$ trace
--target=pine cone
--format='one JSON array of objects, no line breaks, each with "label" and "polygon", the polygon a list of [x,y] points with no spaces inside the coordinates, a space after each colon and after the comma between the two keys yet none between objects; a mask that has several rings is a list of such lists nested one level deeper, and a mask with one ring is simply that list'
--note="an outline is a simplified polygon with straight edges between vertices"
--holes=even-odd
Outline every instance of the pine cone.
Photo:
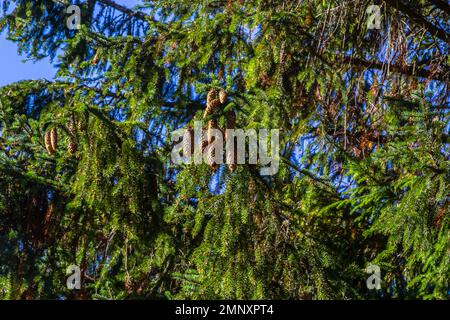
[{"label": "pine cone", "polygon": [[214,145],[210,144],[207,148],[207,162],[209,166],[210,166],[213,171],[217,170],[218,166],[218,165],[214,160],[215,154],[215,150]]},{"label": "pine cone", "polygon": [[434,225],[437,231],[438,230],[439,230],[446,215],[448,205],[450,202],[448,201],[446,201],[444,205],[441,207],[439,209],[435,217],[434,221]]},{"label": "pine cone", "polygon": [[227,100],[227,98],[228,96],[226,91],[222,89],[219,94],[219,99],[221,104],[225,104]]},{"label": "pine cone", "polygon": [[315,98],[318,102],[322,102],[323,101],[320,87],[318,84],[315,89]]},{"label": "pine cone", "polygon": [[226,9],[227,14],[233,13],[232,12],[233,0],[227,0],[227,4]]},{"label": "pine cone", "polygon": [[50,131],[50,135],[51,145],[54,151],[56,151],[58,147],[58,137],[57,130],[58,129],[54,128]]},{"label": "pine cone", "polygon": [[218,164],[214,162],[215,153],[215,149],[214,145],[215,137],[213,134],[213,130],[218,129],[218,121],[215,119],[208,121],[207,142],[207,160],[208,164],[214,171],[218,168]]},{"label": "pine cone", "polygon": [[[236,113],[233,111],[231,110],[226,113],[226,129],[235,129],[236,127]],[[227,135],[225,130],[225,140],[227,140]]]},{"label": "pine cone", "polygon": [[45,134],[44,140],[45,144],[45,147],[47,151],[50,155],[54,154],[55,151],[52,146],[51,139],[51,135],[50,131],[47,131]]},{"label": "pine cone", "polygon": [[191,157],[194,153],[194,132],[192,128],[192,126],[189,126],[187,130],[185,132],[183,138],[183,156],[187,157]]},{"label": "pine cone", "polygon": [[202,153],[203,153],[205,149],[208,145],[207,134],[207,129],[206,131],[203,127],[202,129],[201,138],[201,147]]},{"label": "pine cone", "polygon": [[68,152],[72,155],[73,155],[77,152],[78,148],[77,144],[71,139],[70,138],[68,145]]},{"label": "pine cone", "polygon": [[69,133],[71,136],[75,136],[75,127],[73,119],[71,118],[69,121],[68,126],[67,124],[67,129]]},{"label": "pine cone", "polygon": [[44,219],[44,223],[47,224],[51,221],[53,217],[54,207],[53,203],[50,203],[48,206]]},{"label": "pine cone", "polygon": [[214,100],[217,98],[217,91],[215,89],[212,89],[208,92],[207,97],[207,104],[209,104]]},{"label": "pine cone", "polygon": [[208,103],[203,117],[205,118],[210,115],[214,113],[221,104],[219,99],[215,99]]},{"label": "pine cone", "polygon": [[214,89],[212,89],[208,92],[207,97],[207,104],[204,115],[204,118],[214,113],[219,106],[221,105],[220,100],[217,96],[217,91]]},{"label": "pine cone", "polygon": [[233,172],[236,170],[237,166],[236,161],[237,163],[237,147],[235,144],[234,151],[235,152],[229,152],[227,149],[226,162],[230,171]]},{"label": "pine cone", "polygon": [[220,66],[222,67],[219,69],[218,75],[218,79],[221,80],[223,79],[225,70],[224,71],[224,66]]},{"label": "pine cone", "polygon": [[215,119],[213,119],[208,122],[207,140],[208,144],[211,144],[213,141],[214,140],[213,129],[218,129],[218,121]]},{"label": "pine cone", "polygon": [[89,113],[88,111],[84,111],[84,113],[80,116],[78,121],[77,123],[77,127],[79,132],[82,132],[86,130],[89,122]]},{"label": "pine cone", "polygon": [[92,65],[94,66],[98,64],[99,60],[99,50],[97,50],[95,55],[92,61]]}]

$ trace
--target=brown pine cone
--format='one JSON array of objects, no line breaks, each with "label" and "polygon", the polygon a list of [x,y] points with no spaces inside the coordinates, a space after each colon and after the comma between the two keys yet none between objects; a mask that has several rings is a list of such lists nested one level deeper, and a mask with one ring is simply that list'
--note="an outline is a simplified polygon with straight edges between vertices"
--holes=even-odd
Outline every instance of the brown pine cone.
[{"label": "brown pine cone", "polygon": [[77,127],[80,132],[83,131],[84,131],[85,127],[84,122],[82,120],[78,120]]},{"label": "brown pine cone", "polygon": [[47,224],[51,221],[53,217],[54,207],[53,203],[50,203],[48,206],[44,219],[44,223]]},{"label": "brown pine cone", "polygon": [[214,140],[213,129],[218,129],[218,121],[215,119],[213,119],[208,122],[207,140],[207,141],[210,145],[213,141]]},{"label": "brown pine cone", "polygon": [[186,128],[184,135],[183,136],[183,156],[186,157],[191,157],[194,153],[194,132],[192,126],[189,126],[187,130]]},{"label": "brown pine cone", "polygon": [[236,170],[237,166],[237,147],[235,143],[234,152],[230,152],[227,148],[226,158],[226,162],[228,167],[231,172],[233,172]]},{"label": "brown pine cone", "polygon": [[228,96],[226,91],[222,89],[219,94],[219,99],[221,104],[225,104],[227,100],[227,98]]},{"label": "brown pine cone", "polygon": [[224,66],[222,66],[219,70],[218,75],[218,79],[221,80],[223,79],[225,70],[224,71]]},{"label": "brown pine cone", "polygon": [[215,153],[215,149],[214,145],[215,137],[213,133],[214,128],[215,129],[219,129],[220,130],[218,126],[218,121],[215,119],[208,121],[207,140],[207,162],[210,167],[215,171],[218,167],[218,164],[214,162]]},{"label": "brown pine cone", "polygon": [[73,118],[70,118],[67,127],[68,132],[71,136],[75,136],[75,127]]},{"label": "brown pine cone", "polygon": [[99,60],[99,50],[97,50],[95,55],[92,61],[92,65],[94,66],[98,64]]},{"label": "brown pine cone", "polygon": [[207,104],[209,104],[214,100],[217,98],[217,90],[213,89],[212,89],[208,92],[207,97]]},{"label": "brown pine cone", "polygon": [[213,145],[209,145],[207,151],[207,162],[209,166],[210,166],[213,171],[217,170],[218,166],[218,164],[214,162],[215,153],[215,149]]},{"label": "brown pine cone", "polygon": [[212,89],[208,92],[207,97],[207,104],[204,115],[204,118],[214,113],[219,106],[221,105],[220,100],[217,96],[217,90],[213,89]]},{"label": "brown pine cone", "polygon": [[439,230],[445,218],[447,212],[447,208],[450,202],[448,201],[446,201],[444,205],[441,207],[439,209],[435,217],[434,222],[434,223],[436,230]]},{"label": "brown pine cone", "polygon": [[202,129],[201,138],[201,147],[202,153],[206,150],[204,149],[208,146],[207,133],[207,129],[206,131],[203,127]]},{"label": "brown pine cone", "polygon": [[[233,111],[231,110],[226,113],[226,129],[235,129],[236,127],[236,113]],[[225,142],[227,139],[227,135],[225,130]]]},{"label": "brown pine cone", "polygon": [[52,146],[51,139],[51,135],[50,131],[47,131],[45,134],[44,140],[45,144],[45,147],[47,151],[50,155],[54,154],[55,151]]},{"label": "brown pine cone", "polygon": [[51,145],[54,151],[56,151],[58,147],[58,135],[57,130],[58,129],[54,128],[50,131],[50,135]]},{"label": "brown pine cone", "polygon": [[219,99],[214,99],[208,103],[203,117],[205,118],[210,115],[214,113],[221,104]]},{"label": "brown pine cone", "polygon": [[68,145],[68,152],[72,155],[73,155],[77,152],[78,148],[77,144],[71,139],[70,138]]}]

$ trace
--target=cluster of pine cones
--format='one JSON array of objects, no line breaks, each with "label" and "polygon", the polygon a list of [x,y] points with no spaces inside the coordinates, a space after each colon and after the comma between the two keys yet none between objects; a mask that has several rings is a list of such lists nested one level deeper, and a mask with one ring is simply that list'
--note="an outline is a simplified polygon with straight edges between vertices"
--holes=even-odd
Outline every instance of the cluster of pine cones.
[{"label": "cluster of pine cones", "polygon": [[56,128],[52,128],[52,129],[46,132],[45,135],[44,139],[45,147],[47,151],[50,155],[53,155],[56,151],[58,147],[58,135],[57,130]]},{"label": "cluster of pine cones", "polygon": [[[70,119],[67,127],[68,137],[67,150],[70,155],[74,155],[78,150],[78,146],[76,140],[76,127],[80,131],[84,131],[84,126],[81,120],[76,123],[74,119]],[[45,147],[49,155],[54,155],[58,148],[58,133],[56,128],[53,128],[45,132],[44,141]]]},{"label": "cluster of pine cones", "polygon": [[[214,162],[215,154],[215,150],[214,143],[215,139],[213,133],[214,128],[222,133],[223,141],[226,142],[227,138],[226,130],[219,128],[218,121],[217,119],[212,119],[208,121],[207,128],[202,130],[202,135],[201,140],[202,146],[201,150],[207,152],[207,164],[215,171],[218,167],[218,163]],[[227,92],[223,89],[219,92],[215,89],[211,89],[207,95],[207,103],[203,118],[210,116],[217,112],[219,108],[224,106],[228,98]],[[183,150],[184,154],[189,156],[194,153],[194,132],[192,126],[189,126],[183,138]],[[226,158],[226,162],[230,171],[232,172],[236,170],[237,156],[237,149],[235,144],[234,152],[232,153],[227,148]],[[226,129],[235,129],[236,123],[236,115],[234,111],[231,110],[226,113]]]}]

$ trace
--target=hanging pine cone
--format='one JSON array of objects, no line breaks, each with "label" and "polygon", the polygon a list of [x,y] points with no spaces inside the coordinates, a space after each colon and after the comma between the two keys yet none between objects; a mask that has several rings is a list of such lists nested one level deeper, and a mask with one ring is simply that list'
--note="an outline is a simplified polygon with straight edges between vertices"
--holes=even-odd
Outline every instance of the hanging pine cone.
[{"label": "hanging pine cone", "polygon": [[444,205],[441,207],[439,209],[435,217],[434,221],[434,225],[436,229],[436,230],[440,230],[442,223],[444,220],[447,213],[447,208],[450,202],[448,201],[446,201]]},{"label": "hanging pine cone", "polygon": [[317,85],[315,89],[315,93],[314,91],[316,101],[321,102],[323,102],[321,91],[321,89],[319,85]]},{"label": "hanging pine cone", "polygon": [[50,131],[47,131],[45,134],[44,140],[45,144],[45,147],[47,151],[50,155],[54,154],[55,151],[52,146],[51,139],[51,135]]},{"label": "hanging pine cone", "polygon": [[215,142],[214,130],[220,129],[218,127],[218,121],[215,119],[208,121],[207,142],[207,162],[210,167],[215,171],[218,167],[218,165],[214,160],[215,155],[215,151],[214,140]]},{"label": "hanging pine cone", "polygon": [[232,152],[227,149],[226,158],[226,162],[230,171],[233,172],[236,170],[237,166],[237,146],[235,142],[233,142],[234,146],[234,148],[233,152]]},{"label": "hanging pine cone", "polygon": [[207,97],[207,104],[209,104],[214,100],[217,98],[217,90],[213,89],[212,89],[208,92]]},{"label": "hanging pine cone", "polygon": [[95,55],[92,61],[92,65],[94,66],[98,64],[99,60],[99,50],[97,50]]},{"label": "hanging pine cone", "polygon": [[68,133],[72,136],[75,136],[75,127],[73,118],[72,118],[68,120],[70,121],[69,122],[67,126]]},{"label": "hanging pine cone", "polygon": [[225,104],[227,100],[227,98],[228,96],[226,91],[222,89],[219,94],[219,99],[221,104]]},{"label": "hanging pine cone", "polygon": [[57,129],[55,128],[53,128],[50,132],[51,145],[54,151],[56,151],[58,146],[58,138]]},{"label": "hanging pine cone", "polygon": [[189,126],[187,130],[186,128],[184,135],[183,136],[183,156],[186,157],[191,157],[194,153],[194,132],[192,126]]},{"label": "hanging pine cone", "polygon": [[89,120],[89,113],[88,111],[84,111],[83,115],[80,116],[80,118],[77,123],[77,127],[80,132],[86,131]]},{"label": "hanging pine cone", "polygon": [[[233,131],[236,127],[236,113],[232,110],[231,110],[226,113],[226,129],[233,129]],[[225,130],[225,140],[227,140],[227,134]]]},{"label": "hanging pine cone", "polygon": [[53,203],[50,203],[48,206],[44,219],[44,223],[47,224],[49,224],[51,221],[53,217],[54,207]]},{"label": "hanging pine cone", "polygon": [[220,101],[221,100],[217,98],[217,92],[215,89],[211,89],[207,95],[207,104],[204,115],[204,118],[214,113],[219,106],[221,105]]},{"label": "hanging pine cone", "polygon": [[216,99],[211,102],[212,103],[207,104],[207,106],[203,117],[205,118],[210,115],[214,113],[221,104],[219,99]]},{"label": "hanging pine cone", "polygon": [[218,164],[214,161],[215,155],[215,149],[213,144],[209,144],[207,148],[207,162],[209,166],[210,166],[213,171],[217,170],[218,166]]},{"label": "hanging pine cone", "polygon": [[68,147],[66,148],[68,148],[68,152],[72,155],[73,155],[77,152],[78,148],[77,144],[71,139],[69,139]]},{"label": "hanging pine cone", "polygon": [[201,139],[201,147],[202,153],[203,153],[205,149],[208,145],[207,134],[207,130],[204,128],[202,128]]},{"label": "hanging pine cone", "polygon": [[215,119],[213,119],[208,122],[207,140],[208,144],[211,144],[214,140],[213,130],[216,129],[218,129],[218,121]]},{"label": "hanging pine cone", "polygon": [[218,75],[218,79],[221,80],[223,79],[225,70],[224,71],[224,67],[223,64],[219,70]]},{"label": "hanging pine cone", "polygon": [[231,14],[232,12],[233,1],[231,0],[227,0],[226,10],[227,14]]}]

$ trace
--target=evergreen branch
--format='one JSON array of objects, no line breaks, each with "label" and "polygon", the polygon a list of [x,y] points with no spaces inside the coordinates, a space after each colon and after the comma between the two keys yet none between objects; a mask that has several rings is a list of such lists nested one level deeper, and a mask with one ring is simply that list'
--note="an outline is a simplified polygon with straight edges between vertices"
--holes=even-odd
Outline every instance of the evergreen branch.
[{"label": "evergreen branch", "polygon": [[334,189],[334,188],[327,180],[320,178],[316,176],[312,173],[310,171],[303,169],[300,168],[294,164],[288,159],[285,157],[279,157],[281,158],[283,162],[296,171],[307,176],[313,180],[327,187],[327,188]]},{"label": "evergreen branch", "polygon": [[136,18],[144,22],[151,22],[156,24],[162,29],[167,32],[167,28],[160,23],[160,22],[145,14],[143,12],[137,11],[132,10],[124,6],[120,5],[115,2],[111,0],[97,0],[100,2],[105,5],[109,6],[125,14],[131,18]]},{"label": "evergreen branch", "polygon": [[445,82],[450,80],[450,76],[449,72],[437,72],[431,71],[421,68],[416,68],[413,66],[401,66],[397,64],[389,64],[382,62],[375,61],[371,61],[359,58],[344,56],[342,56],[342,60],[348,63],[357,68],[365,67],[371,69],[376,69],[381,70],[387,67],[391,71],[409,76],[415,77],[419,77],[429,79],[439,80],[440,81]]},{"label": "evergreen branch", "polygon": [[8,176],[15,178],[21,178],[27,181],[31,181],[45,186],[50,186],[57,190],[65,190],[62,184],[55,181],[35,174],[31,172],[25,172],[21,169],[16,166],[9,163],[5,163],[4,161],[0,161],[0,171],[4,174]]},{"label": "evergreen branch", "polygon": [[[386,4],[388,6],[392,5],[398,10],[410,18],[415,23],[424,27],[429,31],[431,35],[437,37],[446,43],[448,43],[450,40],[448,33],[444,30],[437,27],[427,20],[426,18],[419,14],[401,1],[402,0],[383,0]],[[447,7],[448,9],[448,4]]]},{"label": "evergreen branch", "polygon": [[143,13],[138,11],[134,11],[124,6],[120,5],[115,2],[111,0],[97,0],[100,2],[105,5],[109,6],[125,14],[130,17],[136,18],[145,22],[147,22],[152,19],[148,16]]}]

